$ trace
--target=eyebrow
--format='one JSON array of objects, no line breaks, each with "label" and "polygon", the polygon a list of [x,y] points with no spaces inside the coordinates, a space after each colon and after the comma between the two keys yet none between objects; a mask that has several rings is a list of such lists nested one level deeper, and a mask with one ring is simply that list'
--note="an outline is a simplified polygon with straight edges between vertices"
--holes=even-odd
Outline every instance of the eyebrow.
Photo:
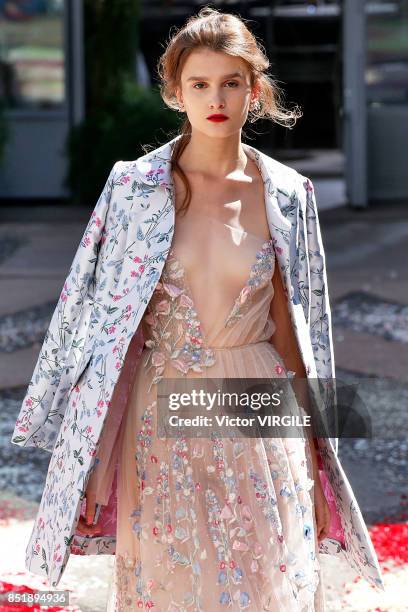
[{"label": "eyebrow", "polygon": [[[241,77],[243,76],[241,72],[236,72],[229,74],[225,75],[221,78],[226,79],[237,77]],[[202,80],[208,80],[208,77],[202,76],[192,76],[188,78],[187,77],[187,82],[190,81],[197,80],[201,81]]]}]

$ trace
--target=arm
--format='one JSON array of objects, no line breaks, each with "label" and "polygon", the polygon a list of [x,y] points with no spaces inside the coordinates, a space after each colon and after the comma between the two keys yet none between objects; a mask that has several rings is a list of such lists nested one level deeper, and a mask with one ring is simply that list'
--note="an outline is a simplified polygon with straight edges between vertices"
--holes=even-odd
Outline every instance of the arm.
[{"label": "arm", "polygon": [[38,359],[17,419],[11,442],[21,446],[32,446],[42,448],[51,452],[64,415],[59,407],[60,401],[64,406],[64,398],[68,395],[69,385],[77,369],[76,356],[82,353],[88,333],[96,288],[98,284],[98,274],[100,263],[100,251],[103,247],[103,236],[118,165],[118,161],[113,167],[88,223],[65,281],[43,342]]},{"label": "arm", "polygon": [[[274,296],[271,302],[270,315],[275,324],[276,328],[271,340],[277,351],[282,358],[286,371],[290,370],[296,373],[291,383],[299,405],[303,407],[306,413],[310,415],[310,401],[307,380],[307,375],[299,348],[288,308],[288,298],[282,282],[279,266],[275,266],[274,274],[272,280],[274,288]],[[330,533],[331,513],[327,500],[324,493],[319,471],[318,439],[313,436],[313,431],[306,426],[305,431],[308,442],[312,464],[314,487],[314,501],[316,524],[316,531],[319,543]],[[321,253],[317,248],[312,257],[313,266],[317,266],[317,278],[312,281],[312,303],[312,313],[316,311],[316,305],[322,292],[327,292],[327,283],[325,288],[323,284],[325,280],[324,258],[321,264]],[[311,244],[321,248],[321,239],[316,215],[315,219],[309,218],[310,231],[313,235]],[[326,321],[325,301],[323,301],[324,306],[322,315]],[[314,207],[315,201],[313,196]]]},{"label": "arm", "polygon": [[[336,408],[335,364],[333,348],[332,327],[332,322],[328,286],[325,253],[320,228],[315,193],[313,183],[309,178],[299,175],[301,183],[299,190],[300,197],[304,204],[307,235],[307,254],[309,263],[310,285],[310,336],[315,360],[318,379],[323,382],[322,403],[326,412],[332,413]],[[338,439],[333,437],[329,439],[336,454],[338,450]]]},{"label": "arm", "polygon": [[[287,299],[280,273],[279,266],[275,266],[272,282],[274,289],[274,294],[270,308],[270,315],[276,326],[276,329],[271,340],[278,353],[282,358],[286,371],[292,370],[296,374],[291,382],[298,402],[305,410],[308,414],[309,399],[305,382],[307,378],[306,372],[292,324],[287,305]],[[315,446],[315,438],[310,445],[310,450],[312,458],[314,478],[318,477],[318,463],[317,454]],[[316,480],[320,483],[320,478]]]}]

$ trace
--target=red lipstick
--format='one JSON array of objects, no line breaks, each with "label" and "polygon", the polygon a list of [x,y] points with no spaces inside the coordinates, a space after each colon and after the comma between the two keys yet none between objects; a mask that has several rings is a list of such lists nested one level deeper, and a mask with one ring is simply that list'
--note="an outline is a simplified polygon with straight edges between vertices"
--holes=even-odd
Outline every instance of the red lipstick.
[{"label": "red lipstick", "polygon": [[224,121],[228,119],[228,116],[227,116],[223,114],[214,114],[207,117],[208,120],[216,122],[220,122]]}]

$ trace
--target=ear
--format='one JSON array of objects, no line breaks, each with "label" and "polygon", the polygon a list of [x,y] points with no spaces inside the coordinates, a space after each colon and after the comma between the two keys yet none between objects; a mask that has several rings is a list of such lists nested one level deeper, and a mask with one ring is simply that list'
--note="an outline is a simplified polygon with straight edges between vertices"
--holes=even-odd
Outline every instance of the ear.
[{"label": "ear", "polygon": [[178,85],[175,89],[175,93],[177,100],[177,101],[179,105],[183,105],[183,101],[181,89]]},{"label": "ear", "polygon": [[255,102],[258,100],[260,92],[260,83],[259,79],[257,79],[252,87],[251,97],[251,101],[254,102]]}]

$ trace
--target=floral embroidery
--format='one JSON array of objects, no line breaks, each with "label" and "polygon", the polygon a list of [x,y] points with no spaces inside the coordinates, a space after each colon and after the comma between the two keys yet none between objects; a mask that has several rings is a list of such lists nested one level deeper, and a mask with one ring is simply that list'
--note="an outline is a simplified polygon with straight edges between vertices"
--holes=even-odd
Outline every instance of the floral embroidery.
[{"label": "floral embroidery", "polygon": [[[185,274],[181,265],[175,257],[169,254],[163,272],[161,280],[157,285],[154,295],[148,307],[148,314],[144,316],[144,321],[151,326],[150,337],[145,343],[147,347],[153,349],[144,364],[148,371],[153,365],[156,369],[156,374],[151,384],[159,382],[163,377],[166,360],[169,359],[174,367],[184,375],[191,369],[198,373],[202,372],[202,368],[212,366],[215,362],[214,351],[204,346],[203,332],[193,302],[183,281]],[[176,325],[175,334],[172,330],[171,324]],[[180,346],[180,342],[185,343]]]},{"label": "floral embroidery", "polygon": [[[44,519],[35,524],[27,549],[28,569],[48,578],[55,587],[65,568],[70,545],[89,554],[115,554],[118,545],[112,537],[85,538],[73,533],[77,516],[75,511],[90,467],[90,458],[85,452],[83,465],[72,453],[78,450],[76,430],[70,430],[76,410],[80,432],[92,425],[96,444],[102,428],[91,407],[111,400],[123,364],[113,349],[122,337],[124,355],[156,287],[173,233],[174,209],[171,191],[160,186],[170,184],[170,142],[163,147],[134,162],[118,162],[110,176],[75,257],[48,330],[13,435],[13,442],[22,446],[33,446],[53,451],[39,514]],[[270,230],[273,234],[281,271],[297,293],[289,292],[288,306],[298,327],[303,320],[296,306],[300,300],[308,327],[303,330],[299,348],[312,346],[313,357],[306,370],[322,379],[334,377],[334,364],[331,359],[330,314],[325,265],[314,192],[301,184],[307,179],[248,146],[263,175]],[[336,540],[327,538],[319,547],[321,552],[346,555],[350,565],[374,585],[381,586],[378,561],[368,545],[369,537],[349,483],[329,440],[320,439],[319,445],[325,471],[333,491],[344,530],[345,542],[343,550]],[[269,573],[294,581],[305,570],[309,581],[305,593],[315,588],[310,576],[309,556],[314,561],[313,546],[303,531],[302,518],[299,514],[294,522],[301,528],[284,530],[288,547],[292,537],[297,534],[308,555],[302,567],[293,568],[289,555],[280,561],[282,568],[274,563],[266,567],[261,553],[253,558],[254,549],[241,555],[230,549],[216,559],[228,567],[238,581],[241,574],[234,574],[229,562],[239,559],[243,574],[242,583],[231,589],[215,582],[206,591],[215,591],[213,602],[215,608],[222,592],[230,609],[245,605],[246,591],[256,598],[256,591],[245,588],[250,572]],[[251,447],[240,442],[234,444],[231,464],[241,491],[236,502],[250,505],[254,517],[252,530],[261,524],[264,556],[269,559],[276,547],[271,540],[276,532],[267,521],[262,524],[261,506],[247,498],[249,490],[255,496],[248,469],[252,466],[271,489],[283,468],[276,459],[276,448],[268,447],[264,439],[263,466],[249,452]],[[180,458],[180,471],[184,470],[194,487],[201,478],[203,496],[211,481],[225,515],[229,491],[220,477],[229,466],[218,471],[213,457],[202,451],[203,473],[189,474],[188,453]],[[151,570],[135,560],[135,567],[126,571],[137,578],[137,590],[131,609],[160,609],[149,589]],[[172,559],[181,566],[169,569],[191,575],[191,548],[175,539],[173,544],[156,543],[146,528],[149,546],[164,547],[163,562]],[[140,445],[144,452],[146,486],[156,491],[155,479],[159,474],[162,458],[158,449]],[[175,514],[184,509],[190,517],[196,508],[197,495],[196,491],[187,498],[173,496],[172,518],[173,538],[176,526],[187,527]],[[154,358],[154,368],[162,368],[169,353],[163,343]],[[166,602],[171,612],[193,608],[187,598],[181,603]],[[145,525],[139,513],[143,505],[134,511],[135,529],[138,534]],[[114,409],[119,415],[127,404],[124,397],[113,399]],[[272,610],[274,605],[265,585],[262,608]],[[282,508],[294,509],[277,489],[277,499]],[[201,538],[200,559],[205,559],[207,542]],[[75,404],[78,395],[66,391],[72,386],[82,398],[80,409]],[[157,316],[162,324],[168,304],[162,304],[163,313]],[[304,492],[299,491],[300,509],[305,501]],[[162,293],[159,298],[171,302],[169,293]],[[259,601],[253,601],[250,606],[260,610]],[[103,508],[102,519],[112,510]],[[145,502],[155,503],[153,493]],[[164,536],[169,529],[164,517]],[[91,355],[92,363],[82,375]],[[304,517],[307,524],[311,524],[311,515]],[[183,330],[186,321],[179,319]],[[144,435],[148,444],[148,427]],[[238,509],[231,504],[232,514]]]},{"label": "floral embroidery", "polygon": [[232,310],[225,323],[225,327],[230,327],[247,312],[251,304],[251,299],[255,291],[264,286],[271,280],[273,273],[274,266],[273,262],[275,255],[272,239],[265,242],[256,255],[257,261],[252,265],[249,278],[245,286],[236,300]]}]

